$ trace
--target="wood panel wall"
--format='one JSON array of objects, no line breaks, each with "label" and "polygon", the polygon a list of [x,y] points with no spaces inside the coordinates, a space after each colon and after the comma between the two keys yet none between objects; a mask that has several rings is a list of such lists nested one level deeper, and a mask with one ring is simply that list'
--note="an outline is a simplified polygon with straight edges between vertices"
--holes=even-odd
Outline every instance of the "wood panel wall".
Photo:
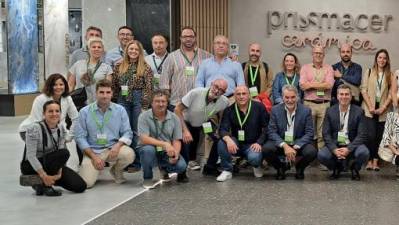
[{"label": "wood panel wall", "polygon": [[185,26],[192,26],[197,33],[197,46],[212,53],[212,43],[215,36],[219,34],[223,35],[228,36],[228,4],[229,0],[180,0],[180,29]]}]

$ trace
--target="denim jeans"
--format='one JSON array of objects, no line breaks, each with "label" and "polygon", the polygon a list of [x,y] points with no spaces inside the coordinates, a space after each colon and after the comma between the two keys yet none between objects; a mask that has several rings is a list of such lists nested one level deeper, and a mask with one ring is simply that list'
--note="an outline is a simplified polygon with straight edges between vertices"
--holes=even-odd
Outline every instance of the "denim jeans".
[{"label": "denim jeans", "polygon": [[153,173],[152,169],[157,162],[160,168],[164,169],[169,173],[175,172],[179,174],[184,172],[186,169],[187,165],[184,159],[180,155],[179,159],[176,164],[173,164],[169,163],[169,160],[167,155],[164,151],[163,153],[157,156],[157,154],[155,146],[151,145],[145,145],[138,148],[138,149],[140,156],[140,161],[142,166],[143,174],[143,178],[146,179],[152,179],[153,177]]},{"label": "denim jeans", "polygon": [[[346,160],[346,164],[347,163],[352,160],[353,160],[354,165],[353,165],[356,170],[360,171],[362,165],[366,163],[369,157],[369,151],[365,145],[360,145],[349,154]],[[336,156],[331,152],[331,150],[326,147],[323,147],[318,153],[318,159],[320,163],[326,166],[329,170],[333,170],[337,168],[338,160]]]},{"label": "denim jeans", "polygon": [[[133,97],[133,101],[131,102],[126,101],[125,97],[120,96],[118,99],[118,104],[122,105],[125,109],[128,115],[129,121],[133,134],[132,143],[130,146],[135,152],[135,155],[137,156],[139,155],[136,149],[136,147],[138,140],[137,128],[138,124],[138,118],[141,112],[141,110],[142,90],[134,90],[132,91],[134,92],[130,93]],[[139,157],[136,157],[135,160],[132,164],[132,166],[140,168],[140,161]]]},{"label": "denim jeans", "polygon": [[[235,155],[242,156],[246,157],[250,165],[251,164],[254,168],[261,166],[262,160],[262,152],[255,152],[250,148],[250,144],[239,144],[236,138],[232,137],[232,138],[238,147],[239,149]],[[232,155],[228,151],[227,146],[224,140],[219,140],[218,145],[218,153],[221,159],[221,165],[223,170],[232,172],[233,170],[232,159]]]}]

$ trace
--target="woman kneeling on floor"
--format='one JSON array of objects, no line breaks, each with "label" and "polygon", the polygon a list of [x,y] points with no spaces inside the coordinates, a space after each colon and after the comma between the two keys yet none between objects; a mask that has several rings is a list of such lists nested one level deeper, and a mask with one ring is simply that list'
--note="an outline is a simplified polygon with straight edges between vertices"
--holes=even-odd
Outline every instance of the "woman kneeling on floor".
[{"label": "woman kneeling on floor", "polygon": [[398,172],[399,166],[399,116],[398,112],[390,112],[388,114],[386,122],[382,140],[379,149],[378,153],[381,159],[383,159],[383,160],[391,163],[397,167],[397,171],[396,175],[398,179],[399,177],[399,170]]},{"label": "woman kneeling on floor", "polygon": [[44,120],[40,122],[32,124],[26,131],[26,145],[22,162],[21,163],[21,171],[23,175],[34,175],[38,174],[42,182],[31,187],[36,191],[36,195],[59,196],[62,194],[59,190],[53,189],[52,185],[60,186],[70,191],[80,193],[86,189],[86,184],[82,178],[75,172],[71,169],[65,166],[66,163],[69,157],[69,152],[66,148],[65,142],[66,130],[64,126],[59,125],[60,120],[61,108],[60,103],[51,99],[43,105],[43,114]]}]

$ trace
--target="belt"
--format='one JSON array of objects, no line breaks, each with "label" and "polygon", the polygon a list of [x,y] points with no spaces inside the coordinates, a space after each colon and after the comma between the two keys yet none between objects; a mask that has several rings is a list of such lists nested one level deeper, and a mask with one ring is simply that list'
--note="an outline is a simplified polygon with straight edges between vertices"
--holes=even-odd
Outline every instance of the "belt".
[{"label": "belt", "polygon": [[330,100],[306,100],[305,98],[305,101],[311,102],[317,104],[321,104],[330,102]]}]

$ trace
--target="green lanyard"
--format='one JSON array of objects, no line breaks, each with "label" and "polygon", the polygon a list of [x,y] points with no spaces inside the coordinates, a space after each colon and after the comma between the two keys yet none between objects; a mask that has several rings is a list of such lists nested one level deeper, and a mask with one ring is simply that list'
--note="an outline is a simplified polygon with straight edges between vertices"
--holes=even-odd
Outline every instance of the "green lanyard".
[{"label": "green lanyard", "polygon": [[94,109],[94,104],[96,104],[97,103],[93,103],[91,107],[91,111],[90,109],[93,118],[97,126],[97,127],[101,133],[103,133],[103,129],[104,127],[109,121],[112,114],[112,111],[108,110],[106,112],[104,116],[104,119],[101,125],[96,115],[96,113]]},{"label": "green lanyard", "polygon": [[254,86],[256,79],[259,67],[259,64],[256,68],[255,73],[253,73],[252,68],[252,67],[250,64],[249,69],[251,82],[251,86]]},{"label": "green lanyard", "polygon": [[[209,104],[205,104],[207,105],[204,107],[204,112],[206,120],[215,112],[216,108],[216,103],[215,105],[211,111],[207,112],[207,108],[205,107]],[[205,98],[205,102],[207,102],[207,100],[209,93],[210,89],[208,89],[208,91],[206,93]]]},{"label": "green lanyard", "polygon": [[378,79],[378,74],[377,77],[377,87],[380,92],[381,92],[382,82],[383,84],[384,74],[386,73],[383,72],[381,79]]},{"label": "green lanyard", "polygon": [[251,110],[252,102],[251,100],[249,103],[249,106],[246,114],[243,121],[241,119],[237,105],[237,102],[235,105],[235,109],[236,115],[238,119],[239,124],[241,128],[241,130],[243,126],[247,120]]},{"label": "green lanyard", "polygon": [[193,62],[197,55],[197,51],[198,53],[197,49],[195,52],[194,50],[194,56],[192,60],[190,61],[183,51],[180,49],[181,54],[182,54],[186,61],[190,66],[192,66],[192,62]]},{"label": "green lanyard", "polygon": [[294,76],[291,82],[291,84],[289,81],[286,75],[287,74],[283,74],[285,75],[285,79],[287,83],[287,84],[292,85],[294,85],[296,77],[296,74],[294,74]]}]

